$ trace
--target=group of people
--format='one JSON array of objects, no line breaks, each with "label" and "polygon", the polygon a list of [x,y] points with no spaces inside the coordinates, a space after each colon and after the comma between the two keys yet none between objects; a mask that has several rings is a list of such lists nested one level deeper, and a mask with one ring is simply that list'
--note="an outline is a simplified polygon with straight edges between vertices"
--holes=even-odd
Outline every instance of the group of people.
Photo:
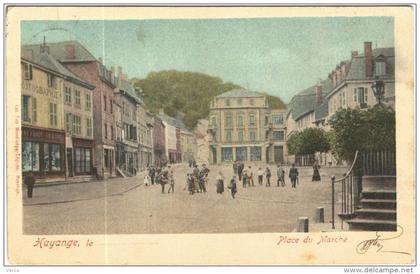
[{"label": "group of people", "polygon": [[207,192],[208,180],[208,176],[210,171],[207,167],[206,164],[202,164],[202,166],[201,171],[198,167],[196,163],[193,167],[193,168],[192,172],[187,174],[187,184],[186,188],[188,189],[190,195],[192,195],[195,193],[203,193]]},{"label": "group of people", "polygon": [[144,178],[144,185],[147,186],[156,184],[160,184],[161,186],[161,192],[162,194],[166,193],[165,190],[165,185],[169,184],[168,194],[172,192],[173,193],[174,193],[174,189],[175,183],[174,175],[170,165],[166,165],[168,166],[160,167],[155,167],[153,166],[149,167],[147,172]]},{"label": "group of people", "polygon": [[[203,193],[207,192],[210,171],[204,163],[200,169],[194,160],[188,164],[193,167],[192,171],[187,173],[186,186],[183,190],[187,189],[190,195],[197,193]],[[254,179],[254,173],[251,166],[245,167],[244,163],[234,161],[233,168],[234,175],[227,186],[233,199],[237,192],[237,180],[242,183],[243,188],[256,186]],[[174,193],[174,189],[175,181],[173,171],[169,165],[167,167],[161,168],[150,167],[145,177],[145,185],[154,184],[160,184],[162,188],[162,193],[165,193],[165,185],[169,184],[168,193]],[[263,168],[259,167],[256,173],[258,180],[258,184],[262,187],[265,178],[265,186],[270,188],[272,174],[269,167]],[[299,181],[299,172],[294,163],[289,170],[288,175],[292,188],[296,188]],[[285,177],[286,171],[281,165],[277,165],[276,173],[277,177],[277,187],[286,187],[286,182]],[[222,194],[225,190],[225,177],[221,171],[216,175],[216,194]],[[312,181],[320,181],[319,165],[316,162],[313,166],[313,172]]]}]

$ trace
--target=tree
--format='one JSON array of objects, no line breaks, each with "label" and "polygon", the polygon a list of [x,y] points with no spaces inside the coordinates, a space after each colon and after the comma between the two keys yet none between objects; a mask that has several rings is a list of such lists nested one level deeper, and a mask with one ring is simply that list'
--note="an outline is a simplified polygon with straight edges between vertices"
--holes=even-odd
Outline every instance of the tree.
[{"label": "tree", "polygon": [[377,105],[366,110],[362,110],[358,108],[354,109],[349,108],[340,110],[335,113],[329,122],[333,130],[332,148],[335,154],[340,158],[349,161],[353,159],[356,150],[362,151],[371,150],[391,150],[395,149],[395,112],[392,108],[381,105]]},{"label": "tree", "polygon": [[294,134],[287,139],[287,144],[289,153],[296,155],[301,155],[314,154],[317,152],[327,152],[330,148],[330,144],[328,140],[326,132],[322,129],[316,128],[307,128],[302,131]]},{"label": "tree", "polygon": [[[195,126],[198,120],[208,117],[209,111],[209,104],[214,97],[228,91],[241,88],[240,86],[233,83],[223,81],[222,79],[201,73],[178,71],[174,70],[150,72],[145,79],[138,79],[134,78],[130,80],[134,86],[143,90],[145,103],[149,110],[156,113],[161,109],[165,110],[166,114],[174,116],[177,110],[184,113],[184,123],[191,129]],[[280,108],[285,106],[280,98],[269,96],[268,99],[270,108]]]}]

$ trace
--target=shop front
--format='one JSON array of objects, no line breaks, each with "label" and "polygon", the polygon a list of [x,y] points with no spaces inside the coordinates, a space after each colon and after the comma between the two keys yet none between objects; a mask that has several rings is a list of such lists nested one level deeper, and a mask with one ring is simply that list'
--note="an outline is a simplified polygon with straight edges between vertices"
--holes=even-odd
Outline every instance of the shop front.
[{"label": "shop front", "polygon": [[93,150],[94,144],[93,140],[73,137],[72,141],[73,145],[73,159],[74,157],[73,166],[74,174],[75,176],[86,175],[93,175]]},{"label": "shop front", "polygon": [[27,172],[32,171],[36,178],[46,179],[53,178],[64,178],[66,170],[65,163],[65,132],[62,130],[57,130],[34,127],[26,126],[22,126],[22,171],[24,176]]}]

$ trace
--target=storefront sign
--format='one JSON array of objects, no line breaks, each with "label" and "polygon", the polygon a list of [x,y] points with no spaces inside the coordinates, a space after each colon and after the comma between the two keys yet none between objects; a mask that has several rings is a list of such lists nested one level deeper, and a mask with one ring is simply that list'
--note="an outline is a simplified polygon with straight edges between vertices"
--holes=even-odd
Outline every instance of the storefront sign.
[{"label": "storefront sign", "polygon": [[93,140],[77,138],[72,138],[74,148],[75,147],[93,147]]},{"label": "storefront sign", "polygon": [[44,87],[36,85],[35,85],[30,81],[23,81],[22,84],[22,88],[24,92],[35,93],[45,96],[53,98],[58,99],[60,98],[60,94],[58,90],[54,90],[54,89],[48,87]]},{"label": "storefront sign", "polygon": [[65,144],[65,134],[64,132],[60,132],[41,129],[30,128],[26,127],[22,127],[22,139],[27,140],[39,141],[43,142],[47,141],[50,142],[61,143]]}]

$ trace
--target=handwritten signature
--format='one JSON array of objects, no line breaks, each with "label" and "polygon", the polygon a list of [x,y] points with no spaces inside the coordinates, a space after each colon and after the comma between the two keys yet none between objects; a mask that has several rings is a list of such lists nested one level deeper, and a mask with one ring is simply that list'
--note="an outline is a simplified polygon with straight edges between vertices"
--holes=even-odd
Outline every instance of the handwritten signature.
[{"label": "handwritten signature", "polygon": [[390,238],[385,238],[379,233],[381,232],[376,232],[376,237],[371,239],[366,240],[359,243],[356,247],[356,252],[359,254],[364,254],[370,249],[376,249],[376,252],[385,253],[396,253],[401,254],[410,255],[410,253],[402,251],[400,251],[388,250],[384,249],[384,242],[391,240],[396,239],[402,236],[404,232],[404,230],[399,224],[397,227],[397,232],[399,232],[399,234]]}]

